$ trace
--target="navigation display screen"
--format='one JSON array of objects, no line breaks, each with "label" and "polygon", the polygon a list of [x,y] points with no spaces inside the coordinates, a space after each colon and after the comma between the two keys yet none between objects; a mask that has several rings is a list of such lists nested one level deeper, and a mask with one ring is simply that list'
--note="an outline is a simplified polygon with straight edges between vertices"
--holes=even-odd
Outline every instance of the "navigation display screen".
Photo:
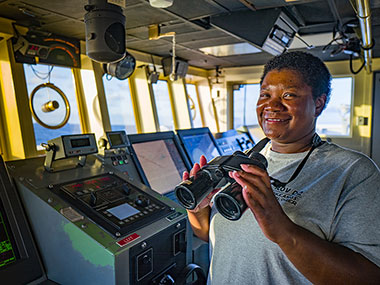
[{"label": "navigation display screen", "polygon": [[109,212],[120,220],[123,220],[127,218],[136,214],[140,213],[140,211],[131,206],[127,203],[123,203],[125,204],[122,204],[113,208],[106,210]]},{"label": "navigation display screen", "polygon": [[1,199],[0,202],[0,268],[2,268],[9,264],[14,262],[16,261],[18,257],[18,253],[16,250],[15,242],[8,222],[6,216]]},{"label": "navigation display screen", "polygon": [[71,147],[74,148],[85,147],[90,146],[90,142],[89,138],[82,138],[78,139],[72,139],[70,140],[71,144]]},{"label": "navigation display screen", "polygon": [[179,152],[173,140],[171,139],[166,139],[164,140],[158,140],[138,143],[134,143],[133,146],[138,159],[150,185],[150,187],[161,194],[165,194],[174,190],[175,186],[182,181],[182,173],[187,170]]},{"label": "navigation display screen", "polygon": [[123,141],[120,133],[111,133],[113,134],[109,134],[109,140],[111,147],[120,146],[120,145],[124,145],[124,142]]},{"label": "navigation display screen", "polygon": [[183,140],[184,146],[193,163],[199,162],[200,156],[203,155],[207,158],[207,161],[209,161],[215,157],[219,155],[219,153],[213,141],[208,134],[204,134],[184,136],[183,135]]}]

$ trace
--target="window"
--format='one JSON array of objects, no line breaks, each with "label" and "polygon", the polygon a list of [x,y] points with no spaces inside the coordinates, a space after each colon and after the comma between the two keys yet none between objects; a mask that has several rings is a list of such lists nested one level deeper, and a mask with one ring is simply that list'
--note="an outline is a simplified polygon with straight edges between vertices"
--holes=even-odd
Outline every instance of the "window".
[{"label": "window", "polygon": [[167,82],[162,80],[158,80],[156,84],[152,84],[154,95],[156,105],[160,131],[168,131],[174,129],[174,124],[172,110],[169,95],[168,86]]},{"label": "window", "polygon": [[[27,86],[29,96],[38,85],[49,82],[53,84],[64,92],[69,102],[71,111],[68,122],[62,127],[58,129],[52,129],[46,128],[38,123],[33,119],[33,123],[37,147],[38,150],[42,150],[41,143],[46,143],[47,141],[62,135],[75,134],[81,133],[80,123],[76,97],[74,79],[70,68],[45,65],[32,65],[24,64],[24,68]],[[48,125],[57,125],[64,120],[65,114],[64,102],[57,92],[50,88],[40,88],[35,94],[34,107],[39,118]],[[59,106],[57,109],[49,112],[43,111],[41,107],[50,100],[54,100],[58,102]]]},{"label": "window", "polygon": [[192,127],[194,128],[203,127],[201,115],[200,110],[200,105],[198,99],[197,92],[196,88],[198,87],[194,84],[186,84],[186,88],[188,96],[189,96],[188,101],[188,103],[190,107],[190,116],[192,120]]},{"label": "window", "polygon": [[330,101],[326,108],[318,118],[316,127],[318,134],[326,136],[349,136],[351,133],[351,112],[352,90],[352,77],[343,77],[341,78],[333,78],[331,85],[332,89]]},{"label": "window", "polygon": [[256,106],[260,91],[260,84],[244,84],[242,85],[234,85],[233,96],[233,116],[234,122],[233,126],[235,130],[236,129],[242,126],[246,126],[257,125]]},{"label": "window", "polygon": [[110,81],[105,75],[103,81],[105,92],[112,131],[125,130],[127,134],[137,133],[133,108],[129,86],[129,80],[119,80],[113,77]]}]

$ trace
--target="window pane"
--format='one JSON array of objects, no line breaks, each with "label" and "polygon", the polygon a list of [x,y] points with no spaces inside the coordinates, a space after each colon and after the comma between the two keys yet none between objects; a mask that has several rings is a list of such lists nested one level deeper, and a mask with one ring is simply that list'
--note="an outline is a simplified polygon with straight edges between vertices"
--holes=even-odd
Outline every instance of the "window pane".
[{"label": "window pane", "polygon": [[137,132],[131,97],[128,80],[119,80],[115,78],[108,80],[106,76],[103,76],[103,81],[106,97],[112,131],[125,130],[127,134],[131,134]]},{"label": "window pane", "polygon": [[[196,89],[197,88],[195,84],[186,84],[186,87],[188,95],[190,96],[192,100],[188,99],[189,104],[190,108],[190,113],[193,123],[193,128],[195,128],[202,127],[202,123],[200,111],[200,107],[197,96]],[[193,105],[193,109],[192,107]]]},{"label": "window pane", "polygon": [[245,126],[258,125],[256,113],[256,105],[260,91],[260,84],[245,84],[240,86],[240,90],[233,90],[233,102],[234,126],[234,130],[244,125]]},{"label": "window pane", "polygon": [[174,124],[172,110],[169,95],[167,82],[162,80],[158,80],[156,84],[153,84],[153,89],[155,101],[157,107],[157,111],[159,123],[160,131],[163,131],[174,130]]},{"label": "window pane", "polygon": [[352,90],[352,77],[347,77],[343,78],[332,78],[332,91],[330,101],[327,106],[318,119],[316,127],[319,134],[329,136],[349,136],[351,128],[351,112]]},{"label": "window pane", "polygon": [[[76,97],[74,79],[70,68],[61,67],[45,65],[32,65],[24,64],[24,68],[26,79],[28,94],[30,95],[34,88],[43,83],[50,82],[63,91],[69,102],[71,110],[69,119],[66,125],[58,129],[49,129],[42,126],[33,119],[33,123],[37,147],[38,150],[42,150],[41,143],[45,143],[49,140],[63,135],[72,134],[77,134],[81,133],[80,123]],[[57,92],[50,88],[40,88],[35,94],[34,107],[39,118],[48,125],[57,125],[64,120],[65,114],[64,102]],[[41,107],[50,100],[58,102],[59,106],[56,110],[48,112],[42,111]]]}]

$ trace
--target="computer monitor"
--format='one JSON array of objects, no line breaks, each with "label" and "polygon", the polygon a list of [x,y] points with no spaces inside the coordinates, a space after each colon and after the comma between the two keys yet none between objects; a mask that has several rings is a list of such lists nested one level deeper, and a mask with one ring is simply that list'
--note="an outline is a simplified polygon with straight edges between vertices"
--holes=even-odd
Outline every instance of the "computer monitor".
[{"label": "computer monitor", "polygon": [[168,132],[163,132],[139,134],[134,134],[128,135],[132,156],[134,158],[136,166],[143,182],[157,192],[170,198],[176,202],[176,199],[173,191],[176,185],[182,181],[182,173],[190,169],[190,164],[180,144],[173,131],[166,131]]},{"label": "computer monitor", "polygon": [[176,130],[179,139],[188,157],[192,164],[199,162],[200,156],[203,155],[206,157],[207,161],[209,161],[215,157],[221,155],[220,151],[213,136],[208,127],[199,128],[180,130]]},{"label": "computer monitor", "polygon": [[262,139],[266,137],[264,133],[259,125],[248,125],[250,126],[245,126],[245,127],[253,140],[257,142],[258,142]]},{"label": "computer monitor", "polygon": [[0,246],[0,277],[1,283],[8,284],[27,284],[33,282],[45,281],[46,277],[35,245],[17,193],[10,179],[2,157],[0,155]]},{"label": "computer monitor", "polygon": [[106,132],[106,136],[109,144],[110,149],[124,148],[128,146],[128,140],[125,131],[112,131],[110,132]]},{"label": "computer monitor", "polygon": [[235,152],[236,151],[245,151],[253,147],[255,144],[253,140],[250,136],[248,132],[239,132],[235,130],[229,130],[229,131],[221,133],[217,133],[215,136],[217,145],[221,151],[222,155],[229,155]]}]

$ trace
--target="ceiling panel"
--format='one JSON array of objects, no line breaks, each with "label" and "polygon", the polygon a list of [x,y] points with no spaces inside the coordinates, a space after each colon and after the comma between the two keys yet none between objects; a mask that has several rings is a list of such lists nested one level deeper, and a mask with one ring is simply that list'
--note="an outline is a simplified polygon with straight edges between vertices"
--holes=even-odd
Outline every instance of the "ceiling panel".
[{"label": "ceiling panel", "polygon": [[197,42],[205,39],[209,41],[211,45],[214,40],[217,40],[221,38],[226,38],[231,39],[231,36],[230,36],[225,33],[214,28],[206,31],[199,31],[190,33],[182,34],[176,36],[176,40],[177,42],[185,44],[190,43],[195,43]]},{"label": "ceiling panel", "polygon": [[[161,34],[175,31],[177,44],[176,51],[179,56],[185,59],[192,65],[209,69],[213,69],[217,65],[222,66],[238,66],[262,64],[273,56],[264,52],[257,54],[239,55],[219,58],[201,53],[198,48],[243,42],[235,36],[216,29],[208,24],[210,17],[222,14],[251,10],[240,0],[174,0],[173,6],[167,9],[159,9],[151,7],[148,0],[126,0],[127,7],[123,12],[126,17],[127,48],[162,56],[169,56],[173,45],[170,38],[148,41],[148,25],[153,24],[160,24]],[[88,2],[84,0],[49,1],[43,0],[0,0],[0,16],[16,20],[18,24],[83,40],[85,36],[85,26],[83,20],[85,13],[84,7]],[[280,7],[300,24],[299,34],[305,37],[327,32],[331,33],[337,25],[337,20],[334,14],[344,22],[355,18],[354,11],[349,0],[303,0],[287,3],[283,0],[247,0],[259,10],[270,7]],[[380,42],[380,0],[371,0],[372,14],[372,34],[376,42]],[[343,53],[331,58],[329,52],[322,54],[322,47],[317,47],[309,51],[325,60],[337,60],[350,58]],[[375,45],[373,52],[375,57],[380,57],[380,45]],[[246,27],[244,21],[239,21],[234,25],[241,25],[242,29]],[[250,27],[254,31],[256,27]]]},{"label": "ceiling panel", "polygon": [[241,9],[246,9],[246,6],[239,1],[223,0],[209,0],[212,1],[217,2],[219,4],[225,7],[231,11],[235,11]]},{"label": "ceiling panel", "polygon": [[219,6],[215,4],[213,6],[212,1],[198,0],[179,0],[181,1],[176,0],[172,6],[166,9],[181,16],[187,19],[193,19],[200,18],[211,15],[226,12],[226,11]]},{"label": "ceiling panel", "polygon": [[149,4],[141,4],[132,9],[128,9],[124,10],[124,14],[126,17],[126,29],[147,26],[153,24],[159,24],[171,21],[177,20],[177,18],[159,9],[151,7]]}]

